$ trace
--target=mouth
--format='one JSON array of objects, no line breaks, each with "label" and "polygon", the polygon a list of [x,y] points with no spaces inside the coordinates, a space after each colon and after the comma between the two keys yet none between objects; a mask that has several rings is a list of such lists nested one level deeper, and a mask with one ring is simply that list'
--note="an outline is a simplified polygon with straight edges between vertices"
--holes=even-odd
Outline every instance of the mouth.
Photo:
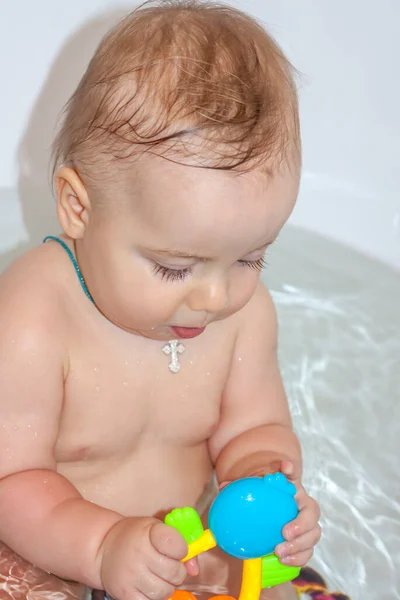
[{"label": "mouth", "polygon": [[187,339],[196,337],[200,335],[205,331],[206,327],[191,328],[187,327],[177,327],[173,326],[175,327],[171,327],[171,330],[178,339]]}]

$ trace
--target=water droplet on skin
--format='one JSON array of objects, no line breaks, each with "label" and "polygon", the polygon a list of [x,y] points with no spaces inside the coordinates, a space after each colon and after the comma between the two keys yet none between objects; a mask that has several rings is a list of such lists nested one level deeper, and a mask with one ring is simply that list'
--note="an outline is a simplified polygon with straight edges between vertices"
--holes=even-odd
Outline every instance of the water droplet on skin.
[{"label": "water droplet on skin", "polygon": [[238,360],[240,363],[242,361],[242,357],[239,357]]},{"label": "water droplet on skin", "polygon": [[36,432],[34,432],[33,437],[33,439],[37,439],[38,435],[38,433]]},{"label": "water droplet on skin", "polygon": [[100,372],[100,370],[99,366],[95,365],[93,370],[95,371],[93,372],[98,372],[96,373]]},{"label": "water droplet on skin", "polygon": [[98,392],[96,393],[100,392],[100,387],[98,386],[95,387],[95,392]]},{"label": "water droplet on skin", "polygon": [[210,376],[211,373],[209,372],[207,372],[207,376]]},{"label": "water droplet on skin", "polygon": [[128,387],[129,383],[126,381],[124,381],[123,384],[124,387]]}]

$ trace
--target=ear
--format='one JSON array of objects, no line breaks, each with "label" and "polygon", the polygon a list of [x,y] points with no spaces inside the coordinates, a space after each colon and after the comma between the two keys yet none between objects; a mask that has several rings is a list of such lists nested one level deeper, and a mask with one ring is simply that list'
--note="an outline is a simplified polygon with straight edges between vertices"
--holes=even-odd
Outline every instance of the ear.
[{"label": "ear", "polygon": [[73,168],[67,167],[61,167],[57,172],[55,178],[55,185],[57,197],[57,211],[60,224],[66,235],[73,239],[78,239],[82,238],[88,225],[91,209],[91,205],[87,191],[79,175]]}]

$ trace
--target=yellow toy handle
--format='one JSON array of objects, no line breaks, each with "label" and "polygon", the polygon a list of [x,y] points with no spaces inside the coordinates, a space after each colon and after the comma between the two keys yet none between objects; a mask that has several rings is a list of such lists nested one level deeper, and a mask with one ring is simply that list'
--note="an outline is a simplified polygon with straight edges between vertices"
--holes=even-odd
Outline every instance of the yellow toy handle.
[{"label": "yellow toy handle", "polygon": [[239,596],[239,600],[259,600],[260,594],[262,587],[261,583],[262,579],[262,562],[260,558],[248,559],[243,562],[242,584]]},{"label": "yellow toy handle", "polygon": [[189,543],[188,548],[188,552],[186,556],[183,560],[184,563],[191,559],[213,548],[217,545],[214,537],[211,531],[208,529],[203,532],[200,538],[193,542]]}]

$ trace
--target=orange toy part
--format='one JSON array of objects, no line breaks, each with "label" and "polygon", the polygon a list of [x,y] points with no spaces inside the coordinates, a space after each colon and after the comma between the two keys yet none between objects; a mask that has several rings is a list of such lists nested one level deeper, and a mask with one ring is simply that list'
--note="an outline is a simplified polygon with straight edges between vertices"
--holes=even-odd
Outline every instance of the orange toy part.
[{"label": "orange toy part", "polygon": [[[176,590],[170,600],[197,600],[195,596],[191,593],[187,591],[183,590]],[[236,600],[236,599],[230,596],[226,595],[218,595],[216,596],[210,597],[209,600]]]},{"label": "orange toy part", "polygon": [[185,590],[176,590],[170,600],[197,600],[195,596],[191,593]]}]

